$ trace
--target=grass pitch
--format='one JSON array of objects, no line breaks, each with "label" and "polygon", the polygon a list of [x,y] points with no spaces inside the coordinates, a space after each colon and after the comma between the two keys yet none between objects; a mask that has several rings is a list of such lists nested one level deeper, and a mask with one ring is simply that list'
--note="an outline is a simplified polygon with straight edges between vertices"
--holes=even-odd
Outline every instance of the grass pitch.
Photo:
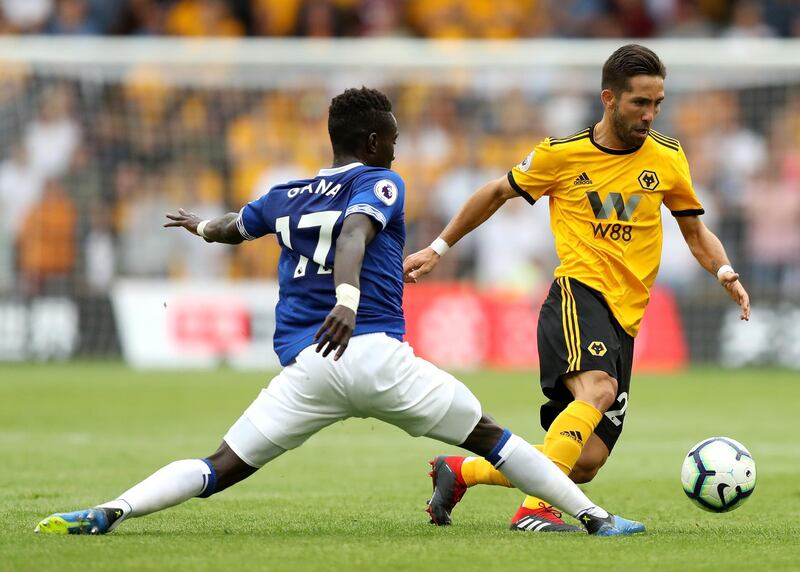
[{"label": "grass pitch", "polygon": [[[764,370],[730,371],[703,369],[670,376],[635,375],[624,435],[601,475],[584,489],[594,499],[611,510],[647,523],[648,533],[632,538],[601,539],[584,536],[514,533],[505,528],[522,496],[516,491],[494,487],[473,488],[454,512],[454,527],[429,527],[423,508],[430,491],[427,460],[434,454],[457,450],[426,439],[411,439],[395,428],[370,420],[349,420],[320,433],[299,449],[289,452],[246,481],[208,500],[194,499],[178,507],[124,524],[106,537],[57,537],[33,535],[34,524],[49,513],[88,507],[112,497],[173,459],[205,456],[214,450],[228,427],[267,381],[269,376],[222,371],[211,373],[136,373],[118,364],[0,365],[0,458],[3,464],[0,492],[0,571],[9,570],[365,570],[631,570],[800,570],[800,446],[797,441],[800,376],[795,372]],[[727,435],[744,443],[756,457],[759,479],[753,497],[735,512],[720,515],[704,513],[689,503],[681,489],[679,475],[682,458],[693,443],[712,435]],[[535,374],[484,373],[461,376],[497,419],[535,443],[544,435],[538,424],[539,392]]]}]

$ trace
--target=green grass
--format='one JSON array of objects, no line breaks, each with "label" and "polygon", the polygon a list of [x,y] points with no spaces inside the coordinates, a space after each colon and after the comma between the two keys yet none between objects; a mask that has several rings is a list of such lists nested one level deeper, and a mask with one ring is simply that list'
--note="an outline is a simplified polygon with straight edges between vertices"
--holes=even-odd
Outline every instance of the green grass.
[{"label": "green grass", "polygon": [[[648,534],[619,539],[513,533],[505,528],[521,497],[517,491],[490,487],[472,489],[454,514],[454,527],[429,527],[422,508],[430,490],[427,461],[433,454],[455,449],[424,439],[412,439],[396,429],[371,420],[350,420],[320,433],[299,449],[281,457],[245,482],[209,500],[193,499],[182,506],[127,523],[107,537],[40,537],[31,532],[37,521],[51,512],[81,508],[109,499],[173,459],[205,456],[216,448],[225,430],[257,393],[268,377],[227,371],[211,373],[136,373],[116,364],[0,366],[0,570],[399,570],[658,570],[797,570],[800,566],[800,452],[797,413],[800,402],[799,374],[774,370],[725,371],[707,368],[669,376],[636,375],[623,438],[597,480],[584,488],[592,498],[615,512],[645,521]],[[758,485],[752,498],[740,509],[721,516],[694,509],[681,490],[679,472],[684,453],[698,440],[717,434],[729,435],[748,446],[758,462]],[[537,406],[541,399],[534,374],[483,373],[462,376],[496,418],[534,442],[541,441]]]}]

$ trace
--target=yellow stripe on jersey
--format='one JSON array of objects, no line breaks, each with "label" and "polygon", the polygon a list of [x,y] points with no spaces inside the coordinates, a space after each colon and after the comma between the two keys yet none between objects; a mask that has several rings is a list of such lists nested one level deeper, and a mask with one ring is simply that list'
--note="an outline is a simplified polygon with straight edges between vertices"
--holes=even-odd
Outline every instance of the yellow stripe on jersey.
[{"label": "yellow stripe on jersey", "polygon": [[572,371],[576,371],[580,368],[581,358],[581,351],[580,332],[575,299],[571,290],[571,286],[569,278],[564,278],[567,290],[571,303],[572,310],[571,313],[571,318],[573,325],[574,338],[573,341],[576,351],[576,355]]}]

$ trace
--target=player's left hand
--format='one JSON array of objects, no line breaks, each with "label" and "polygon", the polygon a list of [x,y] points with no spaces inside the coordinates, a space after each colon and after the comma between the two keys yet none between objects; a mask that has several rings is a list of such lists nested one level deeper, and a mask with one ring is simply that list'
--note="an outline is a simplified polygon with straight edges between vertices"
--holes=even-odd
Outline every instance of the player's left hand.
[{"label": "player's left hand", "polygon": [[749,297],[746,291],[740,282],[738,273],[732,272],[724,272],[719,278],[719,282],[726,290],[731,298],[740,305],[741,310],[740,317],[741,320],[749,320],[750,314],[750,306]]},{"label": "player's left hand", "polygon": [[403,269],[403,278],[405,283],[416,283],[418,279],[432,271],[438,263],[440,256],[431,247],[427,247],[419,251],[410,255],[404,260]]},{"label": "player's left hand", "polygon": [[320,328],[314,336],[314,341],[318,343],[316,349],[316,353],[323,352],[323,357],[327,357],[332,351],[336,350],[334,357],[334,361],[338,360],[343,354],[346,349],[354,330],[356,314],[352,309],[342,305],[336,305],[328,315]]}]

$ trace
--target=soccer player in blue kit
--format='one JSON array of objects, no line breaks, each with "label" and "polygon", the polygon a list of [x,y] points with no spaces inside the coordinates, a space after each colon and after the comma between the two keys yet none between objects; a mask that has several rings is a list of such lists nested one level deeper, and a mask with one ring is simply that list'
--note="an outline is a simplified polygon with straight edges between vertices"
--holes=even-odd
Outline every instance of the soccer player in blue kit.
[{"label": "soccer player in blue kit", "polygon": [[548,500],[579,519],[591,535],[611,536],[643,532],[644,525],[610,514],[593,503],[541,452],[482,413],[479,401],[459,380],[415,355],[405,342],[403,309],[404,183],[391,168],[398,131],[388,98],[376,89],[350,89],[332,99],[329,110],[329,132],[333,150],[333,166],[311,178],[278,185],[237,212],[206,221],[182,209],[168,216],[167,227],[182,227],[208,241],[235,244],[276,233],[282,249],[279,265],[279,298],[273,347],[284,367],[229,429],[217,451],[206,458],[180,460],[167,465],[114,499],[89,509],[51,515],[36,525],[36,532],[62,534],[105,534],[128,518],[146,515],[197,497],[208,497],[242,480],[279,455],[298,446],[322,428],[349,417],[376,418],[397,426],[413,436],[425,436],[460,446],[491,461],[519,489]]}]

